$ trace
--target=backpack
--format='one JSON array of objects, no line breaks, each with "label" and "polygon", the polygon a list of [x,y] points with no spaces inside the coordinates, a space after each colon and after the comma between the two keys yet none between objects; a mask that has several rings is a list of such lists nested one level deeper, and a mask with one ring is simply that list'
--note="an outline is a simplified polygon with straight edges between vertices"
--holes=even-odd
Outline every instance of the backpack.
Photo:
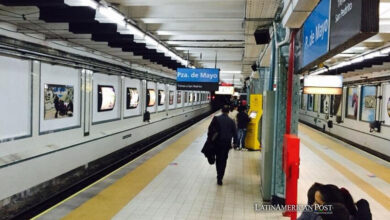
[{"label": "backpack", "polygon": [[369,205],[368,201],[364,199],[360,199],[356,204],[357,208],[357,214],[355,219],[358,220],[372,220],[372,214],[371,214]]}]

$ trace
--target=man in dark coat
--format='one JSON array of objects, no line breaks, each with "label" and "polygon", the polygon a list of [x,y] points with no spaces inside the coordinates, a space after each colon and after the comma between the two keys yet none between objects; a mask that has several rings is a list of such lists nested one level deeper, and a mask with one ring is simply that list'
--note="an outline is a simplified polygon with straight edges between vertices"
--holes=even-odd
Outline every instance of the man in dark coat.
[{"label": "man in dark coat", "polygon": [[218,185],[222,185],[222,181],[225,171],[229,151],[232,147],[232,137],[234,145],[237,145],[237,131],[235,123],[228,115],[229,111],[229,106],[225,105],[222,109],[222,115],[214,117],[209,127],[210,128],[218,127],[218,134],[216,138],[214,143],[215,147],[216,160],[217,180]]}]

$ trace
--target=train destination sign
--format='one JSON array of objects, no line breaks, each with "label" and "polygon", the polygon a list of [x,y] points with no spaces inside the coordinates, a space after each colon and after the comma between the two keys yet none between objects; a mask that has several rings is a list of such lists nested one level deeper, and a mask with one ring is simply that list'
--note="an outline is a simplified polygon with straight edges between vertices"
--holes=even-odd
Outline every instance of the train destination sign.
[{"label": "train destination sign", "polygon": [[203,68],[198,69],[186,68],[178,68],[177,71],[177,89],[180,90],[195,90],[210,91],[214,91],[218,90],[219,80],[219,69]]},{"label": "train destination sign", "polygon": [[353,46],[378,33],[379,29],[379,0],[321,0],[320,2],[305,21],[302,27],[296,34],[295,49],[295,66],[294,64],[295,73],[302,73],[308,70],[314,66],[332,57]]}]

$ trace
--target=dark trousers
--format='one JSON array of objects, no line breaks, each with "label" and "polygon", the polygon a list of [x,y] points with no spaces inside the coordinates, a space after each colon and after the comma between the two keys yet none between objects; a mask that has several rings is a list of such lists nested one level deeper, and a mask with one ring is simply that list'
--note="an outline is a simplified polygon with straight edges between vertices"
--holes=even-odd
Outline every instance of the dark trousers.
[{"label": "dark trousers", "polygon": [[222,180],[224,176],[226,165],[228,157],[228,153],[230,148],[231,143],[225,143],[223,144],[218,144],[216,154],[216,162],[217,178],[218,180]]}]

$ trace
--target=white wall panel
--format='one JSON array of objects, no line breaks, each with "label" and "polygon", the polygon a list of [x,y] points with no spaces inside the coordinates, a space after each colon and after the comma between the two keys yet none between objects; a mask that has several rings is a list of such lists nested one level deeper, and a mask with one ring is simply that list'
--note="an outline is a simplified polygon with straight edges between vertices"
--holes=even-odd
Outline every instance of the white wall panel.
[{"label": "white wall panel", "polygon": [[31,62],[14,58],[4,57],[0,57],[0,124],[0,141],[10,138],[13,138],[31,135],[31,85],[31,78],[30,63]]},{"label": "white wall panel", "polygon": [[[48,64],[42,62],[41,67],[40,96],[40,132],[45,132],[80,126],[80,98],[80,80],[81,82],[80,70],[68,67]],[[45,119],[45,88],[48,84],[63,85],[68,86],[72,86],[74,91],[73,102],[73,116],[54,119]]]}]

